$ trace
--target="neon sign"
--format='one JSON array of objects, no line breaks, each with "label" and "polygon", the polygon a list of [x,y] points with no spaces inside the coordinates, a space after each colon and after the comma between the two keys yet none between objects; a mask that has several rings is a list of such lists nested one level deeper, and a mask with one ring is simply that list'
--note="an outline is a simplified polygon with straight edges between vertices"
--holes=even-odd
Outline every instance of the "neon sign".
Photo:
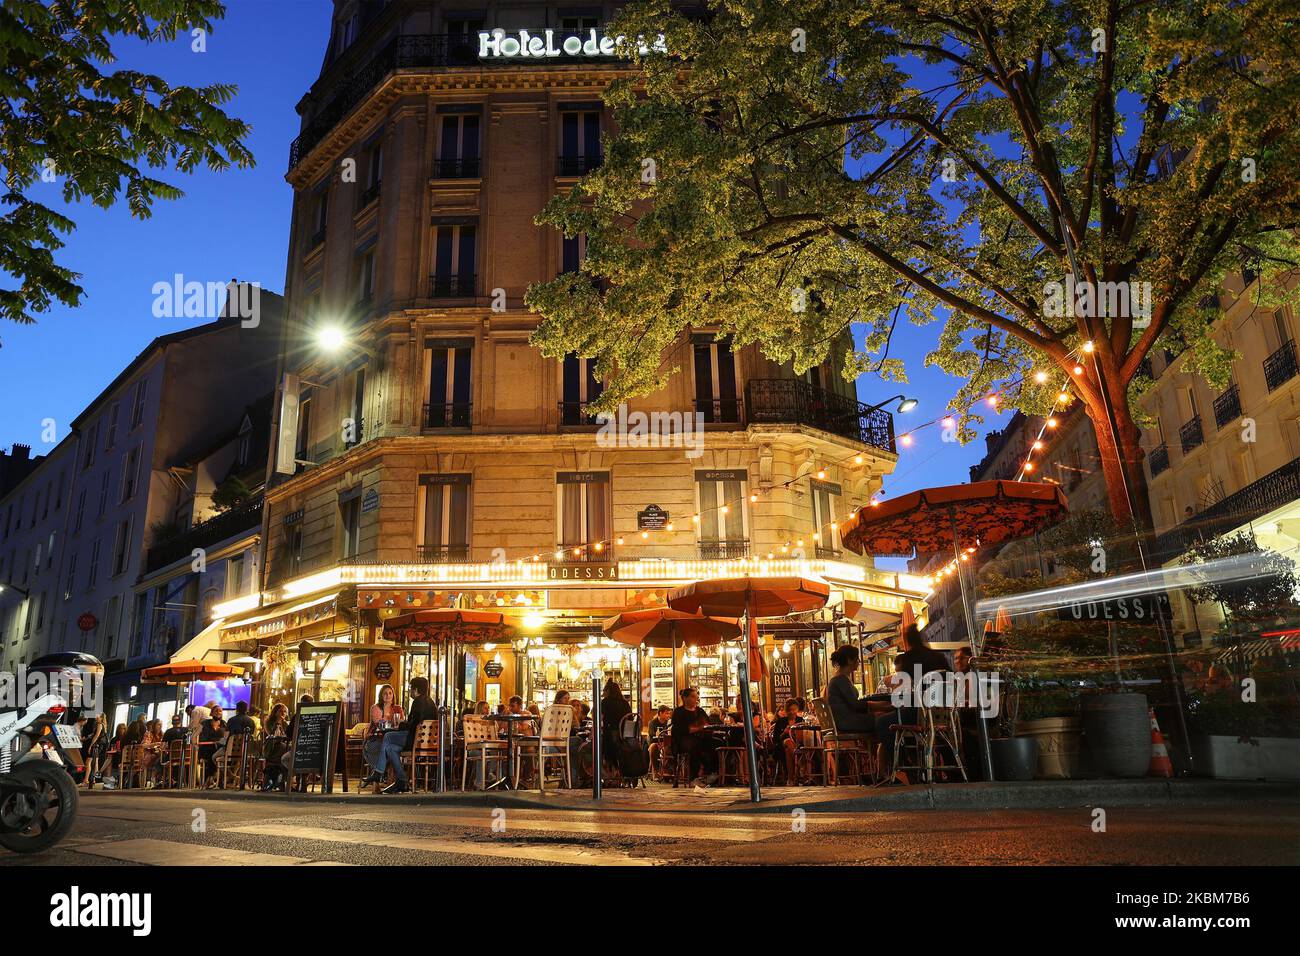
[{"label": "neon sign", "polygon": [[498,28],[491,31],[479,32],[479,59],[490,59],[585,57],[610,57],[618,55],[629,42],[635,43],[637,52],[643,55],[651,51],[667,52],[664,38],[662,34],[650,41],[640,37],[632,40],[625,36],[604,36],[593,28],[584,36],[561,31],[563,35],[557,42],[556,31],[552,29],[537,31],[520,30],[513,34],[507,34],[505,30]]}]

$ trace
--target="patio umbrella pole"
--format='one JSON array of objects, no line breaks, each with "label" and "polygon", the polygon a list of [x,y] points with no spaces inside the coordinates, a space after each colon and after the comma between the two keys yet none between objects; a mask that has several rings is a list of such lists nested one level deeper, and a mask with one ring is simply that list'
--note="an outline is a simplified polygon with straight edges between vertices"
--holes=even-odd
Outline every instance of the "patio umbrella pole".
[{"label": "patio umbrella pole", "polygon": [[742,705],[751,799],[755,803],[761,802],[761,795],[754,733],[752,707],[750,695],[750,676],[749,671],[756,635],[750,630],[757,627],[754,623],[752,602],[747,592],[745,601],[746,613],[746,650],[743,672],[738,669],[739,689]]},{"label": "patio umbrella pole", "polygon": [[[958,581],[961,593],[963,610],[969,639],[976,652],[975,661],[977,662],[982,651],[982,642],[977,645],[977,634],[974,621],[973,605],[967,580],[962,571],[961,556],[955,509],[949,508],[954,556],[956,562]],[[976,718],[980,743],[981,757],[985,779],[990,782],[994,780],[991,752],[986,719],[981,715]],[[980,686],[981,675],[977,663],[972,662],[972,667],[977,693]]]}]

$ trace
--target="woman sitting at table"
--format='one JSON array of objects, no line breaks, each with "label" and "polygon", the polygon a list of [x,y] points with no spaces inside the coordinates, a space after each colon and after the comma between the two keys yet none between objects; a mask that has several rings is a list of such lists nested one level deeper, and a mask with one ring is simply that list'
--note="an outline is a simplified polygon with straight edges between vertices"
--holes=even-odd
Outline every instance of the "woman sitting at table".
[{"label": "woman sitting at table", "polygon": [[284,762],[289,746],[288,730],[289,726],[288,707],[281,702],[273,707],[266,721],[264,729],[264,775],[263,790],[284,789],[284,783],[287,772]]},{"label": "woman sitting at table", "polygon": [[623,719],[631,713],[631,707],[625,698],[618,681],[610,678],[603,689],[601,697],[601,719],[606,761],[612,764],[616,761],[619,728]]},{"label": "woman sitting at table", "polygon": [[145,732],[141,744],[141,769],[147,786],[152,786],[156,781],[156,769],[158,765],[162,748],[163,734],[161,720],[155,719],[147,723]]},{"label": "woman sitting at table", "polygon": [[852,677],[859,666],[860,658],[857,648],[852,645],[842,645],[830,656],[834,674],[827,685],[825,695],[838,732],[865,734],[874,733],[875,725],[870,713],[868,702],[860,698]]},{"label": "woman sitting at table", "polygon": [[379,710],[380,714],[379,720],[390,725],[395,725],[405,720],[405,711],[397,704],[395,691],[391,685],[385,684],[379,688],[376,699],[376,706]]}]

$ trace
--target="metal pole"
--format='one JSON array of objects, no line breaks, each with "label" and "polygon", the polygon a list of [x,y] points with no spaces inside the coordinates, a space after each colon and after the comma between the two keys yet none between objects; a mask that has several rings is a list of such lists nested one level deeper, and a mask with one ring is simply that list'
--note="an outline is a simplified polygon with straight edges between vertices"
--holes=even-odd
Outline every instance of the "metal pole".
[{"label": "metal pole", "polygon": [[[972,597],[969,592],[968,584],[962,569],[961,555],[955,510],[951,506],[949,510],[955,561],[969,641],[976,653],[975,662],[979,660],[979,655],[982,651],[982,642],[976,631]],[[994,780],[991,750],[985,718],[978,715],[977,722],[983,767],[985,779],[990,782]],[[978,694],[981,679],[979,669],[976,663],[972,663],[972,670]]]},{"label": "metal pole", "polygon": [[593,775],[592,791],[593,799],[599,800],[602,796],[602,746],[603,742],[601,680],[599,676],[592,677],[593,697],[592,711],[593,715],[592,740]]},{"label": "metal pole", "polygon": [[754,734],[752,705],[750,695],[749,666],[756,636],[750,628],[757,628],[753,621],[751,602],[747,591],[745,605],[745,654],[742,668],[738,668],[748,766],[749,770],[751,800],[755,803],[761,802],[761,794]]}]

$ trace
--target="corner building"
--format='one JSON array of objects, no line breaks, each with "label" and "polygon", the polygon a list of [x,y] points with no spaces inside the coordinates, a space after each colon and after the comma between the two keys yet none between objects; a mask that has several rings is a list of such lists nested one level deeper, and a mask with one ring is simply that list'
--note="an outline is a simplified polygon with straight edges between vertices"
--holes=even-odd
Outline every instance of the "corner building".
[{"label": "corner building", "polygon": [[[277,453],[266,495],[262,593],[219,606],[213,645],[230,656],[265,655],[265,703],[365,686],[348,718],[359,718],[380,683],[399,684],[427,666],[422,655],[405,656],[384,645],[383,619],[419,607],[501,608],[517,618],[519,637],[511,644],[470,646],[455,679],[466,699],[503,701],[515,692],[544,706],[563,687],[589,698],[591,669],[654,689],[655,702],[671,698],[672,661],[610,646],[598,638],[600,620],[625,608],[655,605],[675,585],[721,574],[821,574],[833,584],[835,606],[857,612],[852,621],[833,611],[764,635],[776,686],[761,689],[769,708],[783,695],[820,690],[831,628],[884,627],[925,590],[918,579],[877,571],[839,546],[836,524],[869,499],[896,461],[891,413],[867,406],[838,374],[837,357],[802,375],[715,337],[705,314],[664,359],[679,368],[662,391],[634,402],[628,411],[703,419],[703,434],[635,448],[637,438],[608,440],[588,411],[603,388],[583,358],[546,359],[528,340],[539,319],[522,304],[528,285],[578,268],[585,244],[533,223],[544,204],[599,164],[610,125],[600,94],[627,66],[599,52],[613,4],[573,8],[546,2],[458,4],[399,0],[371,4],[339,1],[321,77],[300,103],[302,132],[291,148],[288,179],[295,193],[286,288],[290,317],[282,350],[283,384],[276,424]],[[706,707],[735,692],[735,652],[678,655],[678,683],[701,686]],[[499,28],[509,37],[550,31],[558,56],[506,57],[479,38]],[[565,38],[589,40],[583,53],[565,54]]]}]

